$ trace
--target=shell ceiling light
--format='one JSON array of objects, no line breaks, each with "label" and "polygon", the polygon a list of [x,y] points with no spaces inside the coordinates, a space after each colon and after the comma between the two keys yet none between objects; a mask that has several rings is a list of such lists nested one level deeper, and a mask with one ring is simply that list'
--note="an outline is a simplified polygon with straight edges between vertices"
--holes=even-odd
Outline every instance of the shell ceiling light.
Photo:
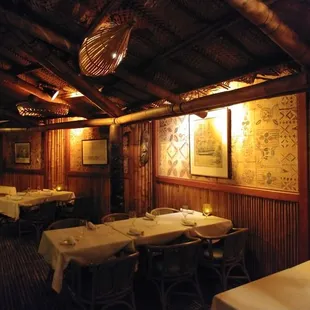
[{"label": "shell ceiling light", "polygon": [[130,34],[133,27],[133,23],[129,24],[117,25],[106,25],[101,28],[85,39],[79,52],[79,64],[81,71],[84,75],[96,77],[97,76],[103,76],[114,72],[115,70],[126,55]]}]

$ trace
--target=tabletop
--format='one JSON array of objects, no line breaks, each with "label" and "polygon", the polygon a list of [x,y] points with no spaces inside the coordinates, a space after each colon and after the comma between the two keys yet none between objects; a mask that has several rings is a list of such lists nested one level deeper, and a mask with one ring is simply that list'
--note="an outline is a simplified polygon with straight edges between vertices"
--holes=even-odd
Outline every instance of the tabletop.
[{"label": "tabletop", "polygon": [[214,296],[212,303],[211,310],[294,310],[306,310],[310,309],[310,261],[307,262],[249,283]]}]

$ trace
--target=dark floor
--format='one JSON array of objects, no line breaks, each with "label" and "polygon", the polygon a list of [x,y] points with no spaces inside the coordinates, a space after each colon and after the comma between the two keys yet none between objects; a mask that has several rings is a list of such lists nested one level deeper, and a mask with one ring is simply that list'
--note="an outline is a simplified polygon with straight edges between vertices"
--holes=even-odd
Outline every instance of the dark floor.
[{"label": "dark floor", "polygon": [[[34,240],[34,237],[30,235],[24,236],[20,239],[10,230],[2,229],[0,236],[0,310],[47,310],[80,309],[71,303],[70,295],[65,291],[61,294],[56,294],[51,290],[50,285],[46,280],[47,274],[49,269],[47,264],[41,256],[37,252],[37,246]],[[157,291],[153,285],[140,280],[136,280],[135,285],[135,293],[138,310],[160,310],[160,305]],[[201,309],[199,302],[192,297],[184,297],[176,296],[172,298],[169,310],[192,310]],[[212,297],[215,292],[214,284],[206,281],[206,270],[199,270],[199,275],[202,289],[206,303],[210,305]],[[64,306],[63,300],[67,301]],[[117,307],[113,309],[121,309]]]}]

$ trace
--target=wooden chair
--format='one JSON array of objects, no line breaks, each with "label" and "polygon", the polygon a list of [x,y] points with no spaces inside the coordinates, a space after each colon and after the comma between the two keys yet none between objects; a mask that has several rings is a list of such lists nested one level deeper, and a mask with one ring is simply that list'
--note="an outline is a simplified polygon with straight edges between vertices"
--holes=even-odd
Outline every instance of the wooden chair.
[{"label": "wooden chair", "polygon": [[87,220],[91,220],[92,217],[94,212],[93,207],[93,201],[92,197],[84,196],[79,196],[81,197],[76,197],[73,199],[69,199],[68,201],[64,201],[58,206],[57,219],[74,218],[78,218]]},{"label": "wooden chair", "polygon": [[[215,271],[219,277],[224,291],[227,289],[228,278],[245,279],[250,283],[250,278],[246,268],[244,256],[246,241],[248,232],[248,228],[233,228],[228,234],[219,236],[203,236],[196,231],[196,233],[203,241],[205,249],[203,253],[203,257],[200,262],[202,266],[209,268]],[[231,271],[239,266],[244,275],[245,276],[231,276]]]},{"label": "wooden chair", "polygon": [[[56,207],[56,202],[46,202],[36,206],[30,207],[20,208],[20,217],[18,223],[18,234],[20,238],[24,230],[22,229],[23,224],[31,226],[35,230],[37,242],[39,242],[43,230],[49,226],[55,219]],[[25,232],[30,232],[27,229]]]},{"label": "wooden chair", "polygon": [[47,230],[54,230],[68,228],[82,226],[84,225],[83,220],[76,218],[67,218],[69,219],[64,219],[54,222],[48,226]]},{"label": "wooden chair", "polygon": [[151,211],[151,214],[158,216],[159,215],[174,213],[180,212],[179,210],[172,208],[168,208],[164,207],[162,208],[156,208]]},{"label": "wooden chair", "polygon": [[133,279],[139,256],[138,252],[128,254],[123,251],[100,264],[93,264],[86,266],[73,261],[70,264],[70,272],[65,280],[65,282],[74,301],[84,308],[90,309],[92,310],[100,306],[99,310],[103,310],[118,305],[124,305],[130,309],[135,310],[136,308],[133,290]]},{"label": "wooden chair", "polygon": [[[154,283],[159,293],[163,310],[167,309],[168,296],[175,288],[181,284],[187,283],[191,284],[197,293],[202,303],[202,308],[205,309],[205,305],[202,293],[199,284],[197,276],[197,269],[201,246],[201,240],[198,238],[194,238],[183,235],[172,243],[165,245],[146,245],[147,264],[146,269],[147,279]],[[187,291],[184,295],[189,295]]]},{"label": "wooden chair", "polygon": [[122,220],[129,219],[129,215],[126,213],[113,213],[106,215],[101,218],[101,223],[104,223],[109,222]]}]

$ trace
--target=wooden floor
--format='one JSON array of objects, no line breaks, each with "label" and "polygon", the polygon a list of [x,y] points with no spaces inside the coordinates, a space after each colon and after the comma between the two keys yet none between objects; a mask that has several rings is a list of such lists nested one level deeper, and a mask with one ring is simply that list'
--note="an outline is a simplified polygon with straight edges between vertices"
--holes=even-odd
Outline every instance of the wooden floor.
[{"label": "wooden floor", "polygon": [[[72,303],[69,294],[65,291],[58,295],[51,290],[50,285],[46,280],[49,268],[47,264],[44,260],[37,252],[37,245],[35,244],[34,237],[30,235],[18,238],[15,234],[12,228],[10,230],[2,229],[0,237],[0,282],[1,310],[64,310],[64,300],[67,309],[80,309]],[[137,310],[159,310],[161,309],[157,292],[153,285],[141,280],[135,280],[135,293],[137,306]],[[201,309],[199,303],[191,297],[187,297],[173,296],[168,310],[192,310]],[[210,304],[214,290],[214,283],[210,283],[205,281],[206,270],[200,270],[199,275],[201,282],[201,287],[207,304]],[[110,309],[122,309],[119,306]]]}]

